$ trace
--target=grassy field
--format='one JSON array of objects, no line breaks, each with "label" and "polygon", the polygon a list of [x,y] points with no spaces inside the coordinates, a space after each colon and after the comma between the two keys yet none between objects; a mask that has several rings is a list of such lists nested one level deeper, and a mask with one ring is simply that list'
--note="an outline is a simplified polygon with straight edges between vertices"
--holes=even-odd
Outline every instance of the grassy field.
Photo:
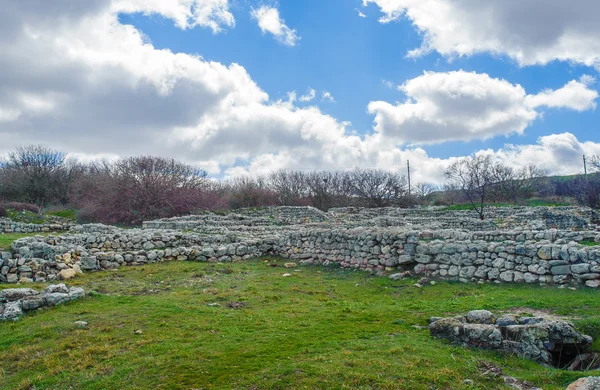
[{"label": "grassy field", "polygon": [[[243,263],[223,264],[175,262],[134,267],[85,275],[68,282],[94,292],[90,296],[63,306],[29,314],[18,322],[0,323],[0,388],[13,389],[319,389],[416,389],[505,388],[501,380],[483,376],[478,368],[484,362],[496,364],[507,374],[530,381],[546,389],[561,389],[580,376],[592,375],[545,368],[519,358],[457,347],[431,337],[425,326],[430,316],[454,315],[478,308],[486,308],[497,312],[514,308],[519,312],[547,309],[556,314],[577,318],[576,324],[596,337],[600,336],[600,303],[597,292],[590,289],[576,291],[530,286],[484,285],[441,282],[424,288],[413,287],[414,280],[397,281],[334,268],[300,267],[298,271],[282,268],[283,260],[262,259]],[[88,321],[88,329],[77,329],[73,323],[79,320]],[[472,379],[474,385],[464,385],[464,379]]]}]

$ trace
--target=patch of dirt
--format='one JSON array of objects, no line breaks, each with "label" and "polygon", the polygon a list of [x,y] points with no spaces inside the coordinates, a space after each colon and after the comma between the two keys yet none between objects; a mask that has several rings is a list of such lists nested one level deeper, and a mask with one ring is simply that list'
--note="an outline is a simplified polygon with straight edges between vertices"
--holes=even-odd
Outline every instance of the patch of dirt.
[{"label": "patch of dirt", "polygon": [[233,301],[227,303],[227,307],[234,309],[241,309],[247,306],[244,302]]},{"label": "patch of dirt", "polygon": [[505,310],[498,310],[498,313],[505,314],[515,314],[523,316],[544,317],[548,318],[552,320],[565,320],[569,321],[582,319],[580,317],[566,316],[561,316],[553,314],[550,310],[544,309],[536,309],[525,307],[516,307]]}]

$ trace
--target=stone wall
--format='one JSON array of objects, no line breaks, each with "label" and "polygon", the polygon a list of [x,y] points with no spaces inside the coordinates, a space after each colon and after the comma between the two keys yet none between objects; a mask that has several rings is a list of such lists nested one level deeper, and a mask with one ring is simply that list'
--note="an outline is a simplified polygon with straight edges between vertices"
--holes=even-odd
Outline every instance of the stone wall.
[{"label": "stone wall", "polygon": [[69,222],[62,221],[54,223],[46,224],[32,224],[26,223],[16,222],[10,219],[4,218],[0,218],[0,234],[5,233],[30,233],[53,232],[65,231],[69,230],[73,223]]},{"label": "stone wall", "polygon": [[486,220],[480,220],[479,216],[474,210],[447,210],[441,207],[416,208],[412,209],[390,208],[369,209],[352,207],[331,209],[326,213],[311,207],[265,207],[234,210],[217,214],[209,212],[196,215],[143,222],[143,229],[171,229],[204,231],[218,227],[241,231],[244,227],[289,226],[306,225],[342,228],[367,227],[401,227],[409,229],[456,229],[476,231],[502,230],[520,228],[535,230],[559,229],[584,230],[595,229],[597,222],[591,209],[583,207],[489,207],[485,212]]},{"label": "stone wall", "polygon": [[313,207],[277,206],[279,207],[269,207],[247,208],[217,213],[207,212],[197,215],[161,219],[152,221],[144,221],[142,225],[143,229],[169,229],[188,230],[201,229],[207,226],[212,227],[218,226],[225,227],[254,226],[273,226],[305,224],[318,222],[322,223],[327,222],[329,218],[328,214],[321,211]]},{"label": "stone wall", "polygon": [[37,281],[52,280],[82,272],[164,261],[237,261],[267,255],[280,256],[296,260],[303,264],[338,264],[342,267],[381,272],[409,271],[414,274],[466,282],[475,281],[557,284],[583,284],[596,288],[600,283],[600,246],[582,246],[578,242],[600,240],[599,232],[562,230],[532,231],[519,230],[474,232],[451,230],[421,230],[363,228],[343,229],[329,229],[306,227],[276,230],[260,228],[253,233],[205,234],[172,230],[130,229],[126,230],[97,225],[73,229],[73,233],[52,237],[28,237],[13,242],[13,253],[2,253],[0,261],[0,281]]}]

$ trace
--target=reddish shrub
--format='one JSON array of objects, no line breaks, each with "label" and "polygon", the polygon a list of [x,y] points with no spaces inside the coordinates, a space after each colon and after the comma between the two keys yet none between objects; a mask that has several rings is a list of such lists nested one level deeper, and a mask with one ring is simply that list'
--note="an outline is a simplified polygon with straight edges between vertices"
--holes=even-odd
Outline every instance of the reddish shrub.
[{"label": "reddish shrub", "polygon": [[229,205],[228,201],[227,196],[219,191],[213,190],[208,190],[200,193],[197,199],[196,209],[201,210],[224,210],[229,209]]},{"label": "reddish shrub", "polygon": [[204,190],[207,182],[205,172],[171,159],[149,156],[142,156],[120,160],[114,164],[108,164],[91,167],[90,172],[75,181],[71,193],[71,202],[81,210],[80,218],[85,221],[90,221],[106,223],[138,224],[146,220],[184,215],[202,207]]},{"label": "reddish shrub", "polygon": [[7,211],[5,206],[4,205],[0,205],[0,217],[8,217]]}]

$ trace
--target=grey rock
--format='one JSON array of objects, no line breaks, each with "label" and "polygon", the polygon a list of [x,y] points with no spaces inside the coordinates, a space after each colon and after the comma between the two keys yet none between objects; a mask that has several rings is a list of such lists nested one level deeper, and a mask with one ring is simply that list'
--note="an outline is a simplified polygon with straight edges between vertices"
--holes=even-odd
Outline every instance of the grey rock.
[{"label": "grey rock", "polygon": [[61,304],[70,301],[70,298],[68,293],[51,293],[44,295],[44,297],[49,305],[52,306],[60,305]]},{"label": "grey rock", "polygon": [[68,292],[69,298],[72,300],[81,298],[85,296],[85,292],[83,288],[77,287],[71,287]]},{"label": "grey rock", "polygon": [[30,311],[35,310],[47,305],[46,300],[44,296],[40,295],[36,295],[34,296],[30,296],[26,297],[21,300],[22,309],[26,311]]},{"label": "grey rock", "polygon": [[556,266],[551,268],[550,270],[553,275],[570,275],[571,273],[570,267],[565,265],[566,266]]},{"label": "grey rock", "polygon": [[497,319],[495,323],[496,325],[501,327],[508,326],[517,325],[518,321],[517,316],[509,314],[510,315],[505,315]]},{"label": "grey rock", "polygon": [[38,292],[30,288],[15,288],[13,289],[5,289],[0,292],[0,297],[9,302],[16,301],[28,296],[36,295],[40,294]]},{"label": "grey rock", "polygon": [[99,265],[97,260],[96,257],[90,256],[82,256],[80,260],[80,266],[82,270],[95,270],[99,269]]},{"label": "grey rock", "polygon": [[66,285],[61,283],[62,284],[51,285],[45,288],[42,292],[42,294],[57,293],[65,293],[65,294],[69,292],[69,290]]},{"label": "grey rock", "polygon": [[3,310],[0,314],[0,320],[16,320],[23,315],[22,307],[20,301],[16,301],[12,302],[5,303]]},{"label": "grey rock", "polygon": [[600,377],[585,377],[579,379],[568,386],[566,390],[600,390]]},{"label": "grey rock", "polygon": [[82,329],[86,329],[88,327],[88,323],[85,321],[76,321],[74,324],[76,328]]},{"label": "grey rock", "polygon": [[414,261],[411,256],[407,255],[401,255],[398,259],[398,265],[405,265],[409,264],[414,263]]},{"label": "grey rock", "polygon": [[499,278],[504,282],[513,282],[514,276],[514,272],[512,271],[505,271],[501,273],[500,272]]},{"label": "grey rock", "polygon": [[589,272],[590,268],[590,265],[586,263],[582,264],[572,264],[570,268],[572,273],[577,274],[583,274]]},{"label": "grey rock", "polygon": [[488,324],[492,324],[495,319],[494,315],[488,310],[472,310],[467,313],[465,317],[468,323]]},{"label": "grey rock", "polygon": [[540,259],[546,260],[550,260],[553,258],[552,255],[552,245],[544,245],[539,249],[537,254]]}]

